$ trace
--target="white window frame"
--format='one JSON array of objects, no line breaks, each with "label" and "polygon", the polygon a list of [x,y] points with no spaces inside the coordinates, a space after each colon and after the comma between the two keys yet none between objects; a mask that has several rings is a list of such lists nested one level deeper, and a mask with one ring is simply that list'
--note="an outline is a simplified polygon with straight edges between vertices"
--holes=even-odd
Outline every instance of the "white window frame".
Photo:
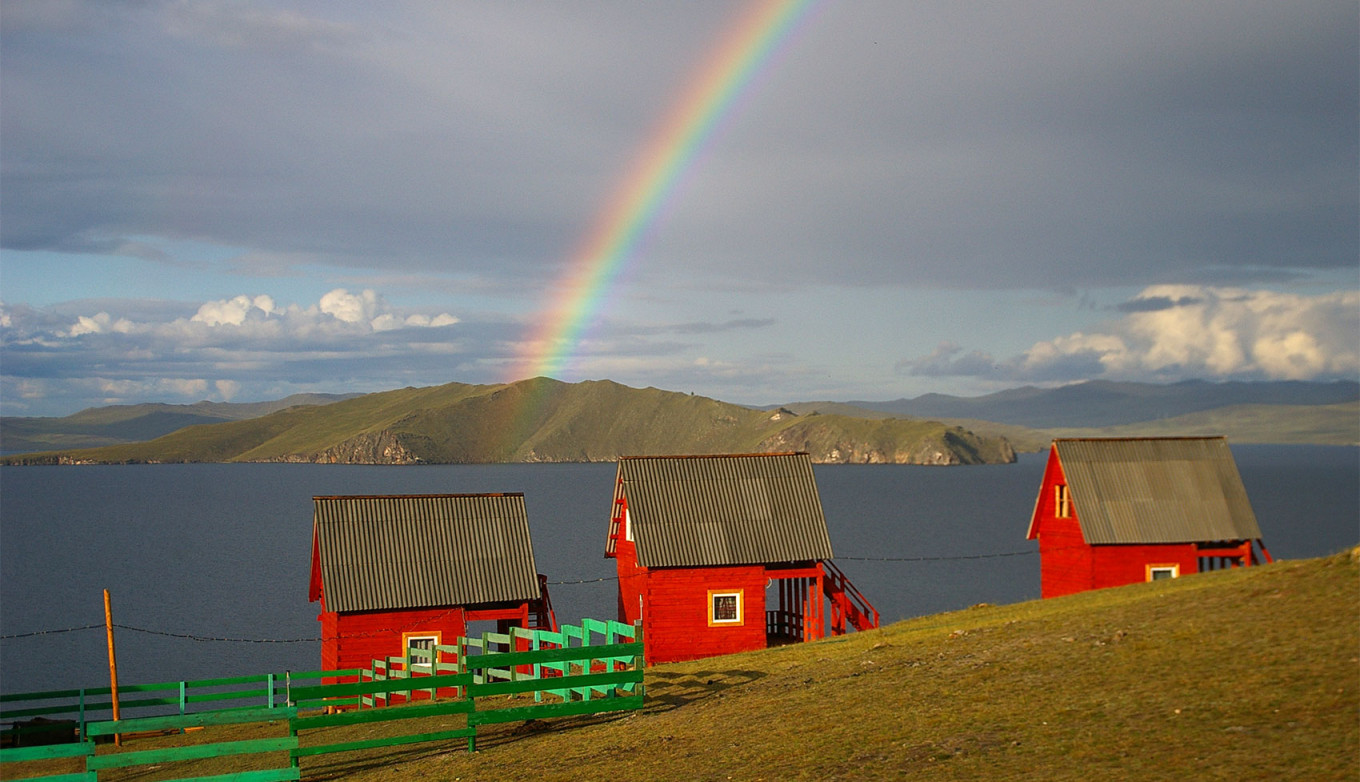
[{"label": "white window frame", "polygon": [[[708,626],[739,626],[744,624],[744,600],[743,589],[728,589],[724,590],[708,590]],[[735,602],[735,618],[729,619],[721,619],[717,617],[717,605],[720,598],[733,598]]]},{"label": "white window frame", "polygon": [[429,650],[437,656],[437,648],[440,644],[442,634],[438,632],[426,632],[403,633],[402,640],[402,658],[408,662],[410,670],[424,672],[433,673],[433,665],[425,663],[418,663],[413,661],[410,654],[411,648],[421,648],[412,646],[412,641],[431,641]]},{"label": "white window frame", "polygon": [[1165,572],[1170,574],[1166,577],[1174,579],[1179,577],[1179,564],[1175,563],[1169,564],[1150,564],[1146,565],[1146,580],[1150,582],[1157,580],[1166,580],[1157,578],[1155,574]]},{"label": "white window frame", "polygon": [[634,542],[633,526],[632,526],[630,514],[626,506],[625,507],[623,516],[624,534],[625,540],[629,542]]}]

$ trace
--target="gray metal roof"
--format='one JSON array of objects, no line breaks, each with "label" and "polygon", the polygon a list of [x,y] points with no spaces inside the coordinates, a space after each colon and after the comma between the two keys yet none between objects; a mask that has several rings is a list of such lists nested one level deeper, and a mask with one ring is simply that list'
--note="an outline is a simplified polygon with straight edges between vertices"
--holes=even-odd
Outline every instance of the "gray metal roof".
[{"label": "gray metal roof", "polygon": [[1171,543],[1260,539],[1261,533],[1227,442],[1223,437],[1199,438],[1061,439],[1053,441],[1067,483],[1073,509],[1087,544]]},{"label": "gray metal roof", "polygon": [[322,587],[327,610],[341,612],[484,604],[538,598],[539,590],[523,494],[481,494],[475,495],[326,496],[314,497],[314,537],[319,547]]},{"label": "gray metal roof", "polygon": [[[753,564],[806,561],[832,558],[833,554],[809,455],[800,453],[719,456],[635,457],[619,459],[615,498],[626,498],[639,563],[648,567]],[[613,537],[606,543],[612,551]]]}]

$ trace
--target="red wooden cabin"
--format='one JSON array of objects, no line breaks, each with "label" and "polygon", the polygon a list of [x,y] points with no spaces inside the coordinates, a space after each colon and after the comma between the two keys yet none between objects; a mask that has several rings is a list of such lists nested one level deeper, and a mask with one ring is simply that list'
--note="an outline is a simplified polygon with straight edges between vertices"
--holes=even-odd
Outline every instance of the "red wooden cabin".
[{"label": "red wooden cabin", "polygon": [[1253,545],[1259,546],[1264,561],[1271,561],[1227,441],[1221,437],[1054,439],[1027,536],[1038,540],[1041,559],[1041,596],[1047,598],[1088,590],[1185,575],[1211,569],[1259,564]]},{"label": "red wooden cabin", "polygon": [[510,625],[556,629],[544,577],[536,573],[523,494],[326,496],[314,497],[314,523],[309,600],[321,602],[322,670],[367,668],[375,658],[406,657],[408,649],[455,643],[473,621],[496,621],[502,632]]},{"label": "red wooden cabin", "polygon": [[761,648],[771,644],[814,639],[833,634],[878,627],[878,613],[831,561],[832,549],[809,458],[806,453],[727,456],[632,457],[620,459],[605,555],[616,559],[619,578],[619,621],[643,623],[647,664],[694,659]]}]

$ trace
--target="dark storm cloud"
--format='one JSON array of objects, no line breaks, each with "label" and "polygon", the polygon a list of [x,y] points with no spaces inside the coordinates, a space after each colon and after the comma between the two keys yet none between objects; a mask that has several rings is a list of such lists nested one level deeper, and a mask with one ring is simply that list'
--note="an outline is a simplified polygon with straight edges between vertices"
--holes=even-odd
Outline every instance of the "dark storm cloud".
[{"label": "dark storm cloud", "polygon": [[1114,309],[1119,312],[1125,313],[1140,312],[1152,312],[1184,306],[1189,306],[1201,303],[1202,299],[1191,297],[1183,297],[1174,299],[1166,296],[1153,296],[1149,297],[1139,297],[1116,305]]},{"label": "dark storm cloud", "polygon": [[[658,231],[636,273],[682,264],[695,272],[758,281],[775,265],[785,280],[960,287],[1061,287],[1265,279],[1354,266],[1357,255],[1357,11],[1354,2],[1233,2],[1119,4],[829,3],[819,7],[704,157]],[[5,99],[0,109],[1,239],[5,248],[154,255],[140,237],[186,238],[333,265],[503,273],[532,289],[551,281],[668,107],[736,11],[725,6],[633,4],[268,4],[155,2],[119,4],[8,2],[0,30]]]}]

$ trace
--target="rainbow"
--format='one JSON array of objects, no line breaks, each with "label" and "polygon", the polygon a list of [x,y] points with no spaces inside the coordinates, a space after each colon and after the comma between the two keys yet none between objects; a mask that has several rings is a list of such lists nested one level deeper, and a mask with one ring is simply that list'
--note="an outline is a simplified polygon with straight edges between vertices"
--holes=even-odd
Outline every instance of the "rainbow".
[{"label": "rainbow", "polygon": [[507,371],[506,382],[538,376],[556,376],[566,369],[604,303],[615,280],[628,265],[689,172],[726,121],[732,117],[746,92],[808,17],[815,0],[756,0],[690,82],[631,166],[569,260],[566,274],[553,287],[553,298]]}]

